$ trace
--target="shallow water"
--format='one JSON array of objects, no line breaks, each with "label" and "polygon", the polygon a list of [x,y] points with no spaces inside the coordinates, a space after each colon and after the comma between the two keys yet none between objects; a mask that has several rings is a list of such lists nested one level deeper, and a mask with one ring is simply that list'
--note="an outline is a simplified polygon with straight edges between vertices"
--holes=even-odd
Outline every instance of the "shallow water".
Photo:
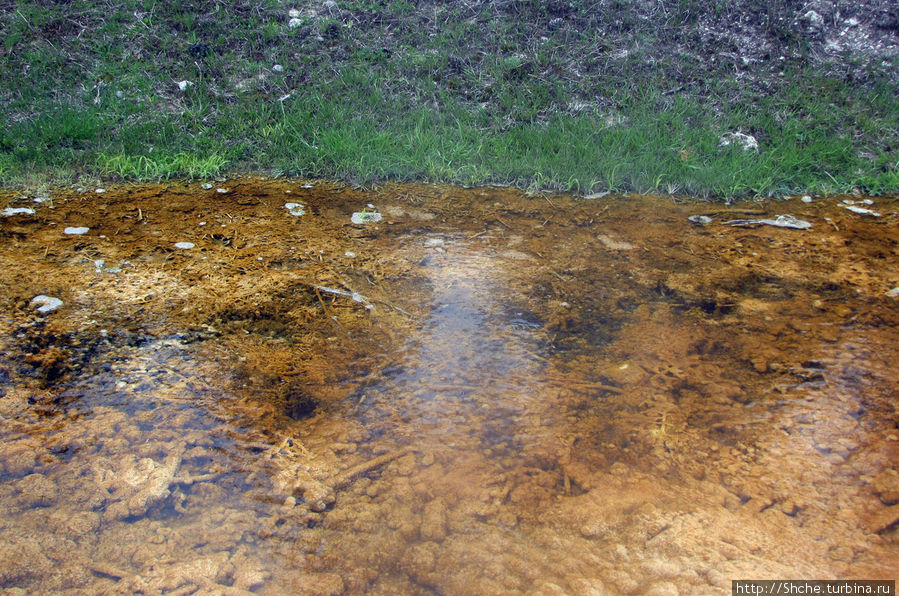
[{"label": "shallow water", "polygon": [[[0,409],[0,588],[25,592],[403,594],[722,594],[733,580],[752,578],[895,578],[899,569],[899,416],[897,412],[897,269],[897,201],[874,198],[878,218],[839,207],[848,197],[729,206],[649,197],[612,197],[591,201],[558,195],[527,195],[510,189],[399,185],[364,191],[331,184],[245,179],[217,183],[225,194],[195,184],[112,188],[100,193],[59,191],[35,210],[0,219],[2,390]],[[726,220],[772,217],[787,213],[813,223],[810,230],[728,227]],[[43,316],[28,303],[36,295],[59,297],[64,306]],[[383,219],[355,225],[350,215],[377,209]],[[68,226],[90,227],[83,237],[62,234]],[[711,225],[693,225],[687,217],[710,214]],[[292,215],[284,203],[303,203],[305,215]],[[33,203],[9,194],[10,208]]]}]

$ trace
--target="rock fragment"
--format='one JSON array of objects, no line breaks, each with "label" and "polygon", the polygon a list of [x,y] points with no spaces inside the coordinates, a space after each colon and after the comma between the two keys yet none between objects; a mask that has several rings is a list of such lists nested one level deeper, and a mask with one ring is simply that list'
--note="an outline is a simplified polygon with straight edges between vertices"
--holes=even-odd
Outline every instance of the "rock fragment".
[{"label": "rock fragment", "polygon": [[798,229],[803,230],[811,228],[812,224],[806,221],[797,218],[791,215],[779,215],[774,219],[738,219],[725,222],[725,225],[744,227],[752,227],[758,225],[768,225],[776,227],[785,228]]},{"label": "rock fragment", "polygon": [[292,202],[284,203],[284,206],[288,211],[291,215],[298,217],[305,215],[305,208],[303,204],[299,203]]},{"label": "rock fragment", "polygon": [[737,145],[745,151],[749,151],[752,150],[757,152],[759,149],[758,142],[753,136],[740,132],[727,132],[720,139],[719,146],[724,147],[732,145]]},{"label": "rock fragment", "polygon": [[35,212],[35,210],[31,208],[10,208],[9,207],[0,211],[0,216],[5,217],[11,217],[17,215],[33,215]]},{"label": "rock fragment", "polygon": [[363,211],[361,212],[354,212],[351,217],[351,222],[354,224],[361,225],[369,223],[376,223],[382,220],[381,214],[375,211]]},{"label": "rock fragment", "polygon": [[36,308],[37,312],[41,314],[46,314],[58,308],[63,305],[63,301],[59,298],[43,295],[38,295],[31,300],[30,305],[32,308]]}]

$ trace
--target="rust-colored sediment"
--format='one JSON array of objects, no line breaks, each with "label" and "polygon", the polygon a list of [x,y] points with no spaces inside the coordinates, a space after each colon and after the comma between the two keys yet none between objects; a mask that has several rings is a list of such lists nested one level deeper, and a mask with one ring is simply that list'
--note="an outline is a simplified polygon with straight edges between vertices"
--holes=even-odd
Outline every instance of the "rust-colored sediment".
[{"label": "rust-colored sediment", "polygon": [[[732,578],[894,578],[899,570],[899,417],[896,410],[899,331],[898,203],[874,198],[876,218],[840,207],[848,197],[723,206],[653,197],[610,197],[591,201],[496,188],[392,185],[368,192],[328,183],[247,178],[217,184],[228,192],[182,184],[112,187],[103,192],[51,192],[52,204],[4,196],[9,207],[35,206],[35,213],[0,218],[0,346],[0,587],[39,592],[394,594],[729,594]],[[789,214],[812,223],[810,230],[728,227],[726,220]],[[59,297],[65,305],[43,316],[29,303],[37,294]],[[349,217],[371,203],[382,221],[354,226]],[[64,235],[67,226],[89,226],[85,236]],[[297,218],[285,206],[302,202],[307,213]],[[708,214],[713,223],[696,226],[687,217]]]}]

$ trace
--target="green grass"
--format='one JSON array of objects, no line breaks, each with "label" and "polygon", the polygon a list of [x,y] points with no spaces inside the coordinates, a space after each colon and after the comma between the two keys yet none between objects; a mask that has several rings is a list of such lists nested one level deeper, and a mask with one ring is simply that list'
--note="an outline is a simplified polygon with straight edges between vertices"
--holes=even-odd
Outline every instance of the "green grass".
[{"label": "green grass", "polygon": [[[357,0],[345,3],[343,13],[321,14],[295,30],[286,26],[286,6],[274,1],[216,4],[212,14],[198,4],[133,0],[114,4],[95,2],[55,4],[20,2],[0,10],[4,30],[0,78],[0,184],[15,185],[42,176],[54,181],[80,174],[138,180],[211,177],[235,171],[259,170],[364,183],[386,179],[508,184],[588,193],[602,190],[679,193],[717,197],[859,190],[873,194],[899,192],[899,95],[890,74],[898,62],[868,66],[863,84],[797,60],[784,66],[784,75],[766,77],[764,86],[746,86],[725,69],[711,73],[689,55],[667,57],[647,66],[647,50],[658,38],[636,37],[622,7],[622,37],[614,40],[585,28],[535,40],[529,22],[549,19],[544,2],[519,3],[528,14],[501,18],[491,13],[466,13],[460,4],[442,12],[418,10],[413,2]],[[719,147],[719,138],[727,131],[742,131],[759,139],[759,152]],[[691,21],[701,7],[695,2],[682,2],[670,18]],[[182,93],[176,85],[180,79],[195,83]],[[282,74],[270,69],[276,63],[285,65]]]}]

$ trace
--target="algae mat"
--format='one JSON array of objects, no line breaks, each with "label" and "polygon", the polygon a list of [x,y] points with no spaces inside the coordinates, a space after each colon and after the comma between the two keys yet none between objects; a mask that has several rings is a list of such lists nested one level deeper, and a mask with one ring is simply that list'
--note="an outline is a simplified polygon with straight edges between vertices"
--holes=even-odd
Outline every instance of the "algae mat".
[{"label": "algae mat", "polygon": [[[733,578],[896,578],[899,567],[899,418],[897,414],[899,203],[846,197],[726,206],[652,197],[529,195],[511,189],[397,185],[367,191],[321,182],[244,179],[210,185],[182,184],[52,192],[40,202],[8,194],[0,228],[0,345],[0,503],[0,588],[21,592],[282,594],[729,594]],[[809,229],[727,225],[727,221],[790,216],[811,223]]]}]

